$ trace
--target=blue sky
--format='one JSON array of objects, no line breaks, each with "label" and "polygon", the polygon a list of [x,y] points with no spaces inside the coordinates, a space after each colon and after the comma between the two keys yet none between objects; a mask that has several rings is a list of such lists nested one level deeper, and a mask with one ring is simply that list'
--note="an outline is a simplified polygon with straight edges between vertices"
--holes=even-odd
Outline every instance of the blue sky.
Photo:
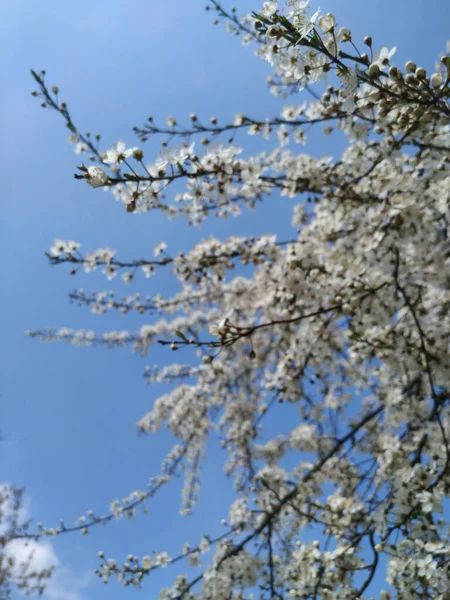
[{"label": "blue sky", "polygon": [[[282,232],[290,220],[290,202],[284,198],[236,221],[210,223],[199,230],[188,229],[184,222],[168,222],[159,214],[129,215],[107,194],[72,179],[79,158],[67,143],[67,132],[58,116],[42,110],[29,93],[34,86],[28,70],[46,68],[48,82],[58,84],[81,131],[102,132],[104,149],[120,138],[135,146],[132,125],[140,125],[150,113],[161,124],[169,113],[187,122],[188,113],[195,112],[205,119],[214,114],[223,123],[239,111],[258,118],[278,114],[282,103],[267,92],[265,79],[269,69],[220,26],[213,26],[203,1],[150,2],[143,0],[63,3],[54,1],[1,0],[2,16],[0,31],[4,59],[0,76],[0,118],[3,197],[1,216],[2,291],[0,301],[2,318],[0,395],[1,479],[26,486],[31,500],[30,513],[51,527],[63,517],[67,524],[90,508],[103,515],[112,500],[137,488],[143,489],[149,477],[157,472],[170,440],[166,437],[138,437],[134,423],[147,411],[160,390],[146,387],[142,374],[145,365],[165,362],[171,358],[164,349],[155,349],[145,360],[125,350],[84,349],[39,343],[24,336],[24,330],[48,325],[102,330],[138,327],[146,318],[91,315],[87,310],[69,305],[67,295],[74,287],[117,290],[120,295],[138,291],[150,295],[169,291],[167,278],[139,279],[130,287],[117,280],[110,285],[100,274],[69,276],[66,267],[50,268],[43,253],[56,237],[79,240],[84,251],[109,245],[126,258],[149,257],[155,244],[165,239],[169,253],[175,253],[208,234],[254,234],[272,230],[275,217]],[[57,581],[46,595],[52,600],[114,600],[132,596],[134,592],[113,584],[105,586],[88,574],[97,566],[96,551],[122,559],[130,552],[141,556],[164,548],[175,555],[184,541],[194,542],[203,532],[218,532],[230,493],[226,486],[213,484],[222,457],[214,451],[205,466],[205,487],[199,507],[189,519],[177,517],[180,494],[178,481],[149,505],[150,513],[133,522],[118,521],[87,536],[63,536],[52,543],[61,565]],[[450,34],[449,0],[322,0],[320,7],[335,12],[339,24],[349,26],[359,47],[364,34],[373,36],[374,47],[397,45],[396,65],[411,59],[430,69]],[[306,150],[316,154],[336,152],[334,140],[313,135]],[[146,591],[151,597],[172,573],[164,572],[147,581]],[[146,160],[151,161],[157,145],[146,143]],[[247,0],[238,4],[241,11],[260,8]],[[251,150],[256,142],[242,137],[238,141]]]}]

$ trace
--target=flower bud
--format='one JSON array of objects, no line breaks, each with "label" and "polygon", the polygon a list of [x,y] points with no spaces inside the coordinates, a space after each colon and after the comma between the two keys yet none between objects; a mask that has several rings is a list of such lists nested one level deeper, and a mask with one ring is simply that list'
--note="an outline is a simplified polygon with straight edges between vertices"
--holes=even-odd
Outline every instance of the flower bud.
[{"label": "flower bud", "polygon": [[399,79],[401,74],[398,68],[394,66],[391,66],[389,70],[389,75],[391,79]]},{"label": "flower bud", "polygon": [[437,88],[441,86],[443,82],[443,77],[441,73],[439,73],[435,72],[437,73],[433,73],[430,78],[430,82],[433,88]]},{"label": "flower bud", "polygon": [[132,155],[135,160],[141,161],[143,158],[143,151],[139,148],[134,148],[133,151]]},{"label": "flower bud", "polygon": [[371,36],[365,36],[364,39],[364,44],[371,48],[372,45],[372,40]]},{"label": "flower bud", "polygon": [[417,68],[415,73],[416,77],[420,79],[424,79],[426,76],[426,71],[424,68],[420,67],[418,68]]},{"label": "flower bud", "polygon": [[108,181],[108,176],[103,169],[97,166],[92,166],[87,169],[86,179],[88,183],[93,187],[101,187],[105,185]]},{"label": "flower bud", "polygon": [[414,73],[416,70],[416,64],[412,61],[407,61],[405,65],[405,70],[410,73]]},{"label": "flower bud", "polygon": [[405,82],[409,85],[414,86],[418,84],[418,81],[414,73],[408,73],[405,77]]},{"label": "flower bud", "polygon": [[368,73],[370,77],[377,77],[380,73],[380,69],[378,65],[374,63],[372,64],[371,64],[369,68]]},{"label": "flower bud", "polygon": [[275,26],[270,26],[272,27],[269,27],[266,34],[268,38],[272,38],[275,39],[280,38],[282,33],[280,29],[279,28]]}]

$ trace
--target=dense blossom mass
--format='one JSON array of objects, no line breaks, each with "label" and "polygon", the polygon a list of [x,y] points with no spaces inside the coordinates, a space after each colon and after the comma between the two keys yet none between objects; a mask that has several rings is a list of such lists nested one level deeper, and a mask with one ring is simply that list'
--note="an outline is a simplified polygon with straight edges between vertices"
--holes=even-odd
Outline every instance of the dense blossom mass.
[{"label": "dense blossom mass", "polygon": [[[180,288],[172,297],[73,291],[71,300],[99,314],[111,311],[148,315],[148,322],[137,331],[40,330],[28,333],[41,339],[81,345],[130,346],[144,355],[151,349],[176,350],[174,365],[146,368],[147,382],[170,383],[170,391],[158,398],[137,425],[141,431],[153,434],[166,425],[178,441],[147,488],[113,504],[104,517],[90,512],[73,526],[41,527],[36,536],[79,530],[86,535],[92,526],[124,516],[130,517],[178,473],[184,473],[183,513],[192,512],[199,494],[206,441],[215,439],[226,451],[225,473],[234,480],[235,500],[224,517],[224,534],[216,538],[199,535],[196,546],[185,545],[178,553],[149,548],[149,556],[107,557],[100,551],[98,574],[106,583],[113,577],[126,585],[144,585],[154,570],[173,565],[173,584],[159,592],[159,600],[318,599],[388,598],[445,600],[450,590],[450,527],[443,508],[450,491],[450,245],[448,230],[450,223],[450,55],[443,55],[432,74],[410,60],[404,67],[394,66],[395,48],[375,48],[370,36],[360,40],[334,16],[309,7],[306,0],[267,1],[258,12],[241,17],[212,0],[209,6],[245,44],[253,44],[257,56],[271,65],[270,90],[289,102],[278,116],[260,120],[238,113],[225,125],[190,114],[190,126],[182,126],[174,116],[160,127],[151,118],[135,131],[141,143],[159,134],[165,140],[161,152],[149,163],[142,149],[119,141],[107,150],[100,149],[101,136],[81,135],[58,91],[47,86],[44,72],[33,73],[43,105],[63,115],[76,151],[93,164],[79,166],[78,179],[111,191],[130,213],[158,210],[196,225],[213,217],[239,216],[244,210],[286,195],[292,203],[292,236],[285,240],[274,235],[202,239],[187,253],[170,254],[162,242],[146,260],[127,261],[109,247],[85,252],[77,242],[56,239],[47,256],[52,264],[67,264],[73,273],[101,269],[107,280],[120,276],[128,284],[141,281],[161,269],[170,269]],[[314,124],[330,135],[339,131],[348,141],[340,157],[306,155],[307,134]],[[248,156],[241,133],[279,141],[276,148]],[[265,431],[273,416],[295,409],[296,419],[274,437]]]}]

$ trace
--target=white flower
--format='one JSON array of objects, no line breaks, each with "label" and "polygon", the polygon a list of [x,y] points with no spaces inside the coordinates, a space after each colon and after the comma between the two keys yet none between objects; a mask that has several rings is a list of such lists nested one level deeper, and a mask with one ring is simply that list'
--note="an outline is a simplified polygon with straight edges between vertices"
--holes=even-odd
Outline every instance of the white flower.
[{"label": "white flower", "polygon": [[150,278],[154,273],[155,270],[154,265],[143,265],[142,268],[142,270],[146,278]]},{"label": "white flower", "polygon": [[330,32],[336,25],[336,19],[334,15],[330,13],[328,13],[319,18],[318,22],[318,26],[326,33]]},{"label": "white flower", "polygon": [[189,146],[185,145],[178,147],[174,147],[166,149],[161,153],[162,162],[165,162],[165,164],[170,164],[174,165],[178,164],[182,164],[194,155],[195,142],[192,142]]},{"label": "white flower", "polygon": [[286,126],[282,125],[278,128],[277,133],[277,135],[281,148],[289,143],[289,132]]},{"label": "white flower", "polygon": [[69,143],[74,144],[75,144],[79,141],[80,137],[80,134],[77,132],[73,133],[71,133],[68,138]]},{"label": "white flower", "polygon": [[216,337],[222,336],[226,331],[226,327],[229,321],[229,317],[233,314],[234,310],[233,308],[224,315],[222,315],[214,320],[210,325],[208,329],[210,334]]},{"label": "white flower", "polygon": [[142,558],[142,568],[145,570],[150,570],[153,565],[153,562],[151,557],[147,555]]},{"label": "white flower", "polygon": [[261,15],[267,17],[265,18],[269,18],[272,16],[277,12],[278,8],[278,4],[277,0],[270,0],[272,1],[265,2],[261,10]]},{"label": "white flower", "polygon": [[165,242],[161,242],[154,246],[154,255],[155,257],[163,253],[167,247],[167,245]]},{"label": "white flower", "polygon": [[126,283],[130,283],[133,279],[133,274],[129,272],[125,272],[127,273],[123,273],[121,277],[122,277],[122,280]]},{"label": "white flower", "polygon": [[351,31],[346,27],[341,27],[337,32],[335,35],[337,41],[340,42],[346,42],[351,40]]},{"label": "white flower", "polygon": [[300,40],[307,36],[314,28],[320,13],[320,9],[318,9],[309,20],[304,21],[298,26],[297,30],[300,35]]},{"label": "white flower", "polygon": [[55,257],[57,257],[67,252],[67,246],[66,242],[58,238],[56,238],[53,245],[50,250],[50,254]]},{"label": "white flower", "polygon": [[78,141],[75,146],[74,151],[76,154],[80,154],[85,152],[87,151],[87,147],[85,143],[81,141]]},{"label": "white flower", "polygon": [[103,162],[107,164],[114,164],[119,163],[131,156],[139,149],[136,148],[126,149],[126,145],[123,140],[119,140],[114,148],[114,145],[106,151],[106,155],[103,159]]},{"label": "white flower", "polygon": [[193,552],[188,556],[187,561],[189,565],[189,566],[196,567],[200,567],[201,565],[201,557],[199,552]]},{"label": "white flower", "polygon": [[76,252],[79,249],[80,245],[80,244],[72,240],[66,242],[66,250],[67,252],[72,254]]},{"label": "white flower", "polygon": [[103,268],[103,272],[106,276],[108,280],[109,280],[113,279],[116,275],[117,274],[116,269],[113,265],[108,264]]},{"label": "white flower", "polygon": [[93,187],[101,187],[105,185],[108,181],[108,176],[102,168],[98,166],[92,166],[87,169],[87,173],[86,178],[88,183]]},{"label": "white flower", "polygon": [[170,557],[167,552],[163,551],[164,552],[157,553],[155,557],[155,564],[162,567],[166,567],[170,562],[171,561]]},{"label": "white flower", "polygon": [[371,66],[376,65],[382,70],[390,64],[390,60],[396,51],[396,47],[394,47],[390,50],[386,47],[382,47],[376,57],[375,61],[373,61]]}]

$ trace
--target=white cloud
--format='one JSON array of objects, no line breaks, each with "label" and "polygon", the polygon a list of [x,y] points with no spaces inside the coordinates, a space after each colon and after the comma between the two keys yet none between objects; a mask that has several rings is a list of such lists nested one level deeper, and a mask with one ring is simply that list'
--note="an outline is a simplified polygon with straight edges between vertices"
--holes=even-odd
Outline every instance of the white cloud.
[{"label": "white cloud", "polygon": [[58,566],[59,560],[51,543],[49,542],[38,542],[31,540],[27,542],[19,539],[10,541],[6,548],[7,554],[15,558],[18,563],[22,563],[27,561],[28,557],[32,554],[32,558],[30,564],[31,570],[35,569],[40,570],[48,568],[52,566]]},{"label": "white cloud", "polygon": [[31,553],[30,570],[34,569],[39,570],[54,566],[56,567],[54,573],[46,587],[45,596],[48,600],[82,600],[82,590],[90,584],[92,574],[88,573],[82,576],[75,576],[70,569],[61,564],[52,543],[48,541],[42,542],[30,541],[26,543],[22,540],[14,540],[7,545],[7,553],[15,558],[18,563],[26,561]]},{"label": "white cloud", "polygon": [[[86,588],[92,581],[92,574],[88,572],[78,576],[73,573],[71,569],[62,564],[52,542],[48,540],[41,541],[16,539],[8,543],[5,549],[6,554],[14,558],[18,566],[22,563],[27,563],[30,559],[28,570],[30,572],[34,570],[39,571],[54,566],[55,570],[51,578],[47,584],[44,595],[47,600],[83,600],[82,590]],[[20,512],[20,516],[24,519],[28,518],[30,507],[30,501],[28,496]],[[5,487],[9,484],[0,484],[0,493]]]}]

